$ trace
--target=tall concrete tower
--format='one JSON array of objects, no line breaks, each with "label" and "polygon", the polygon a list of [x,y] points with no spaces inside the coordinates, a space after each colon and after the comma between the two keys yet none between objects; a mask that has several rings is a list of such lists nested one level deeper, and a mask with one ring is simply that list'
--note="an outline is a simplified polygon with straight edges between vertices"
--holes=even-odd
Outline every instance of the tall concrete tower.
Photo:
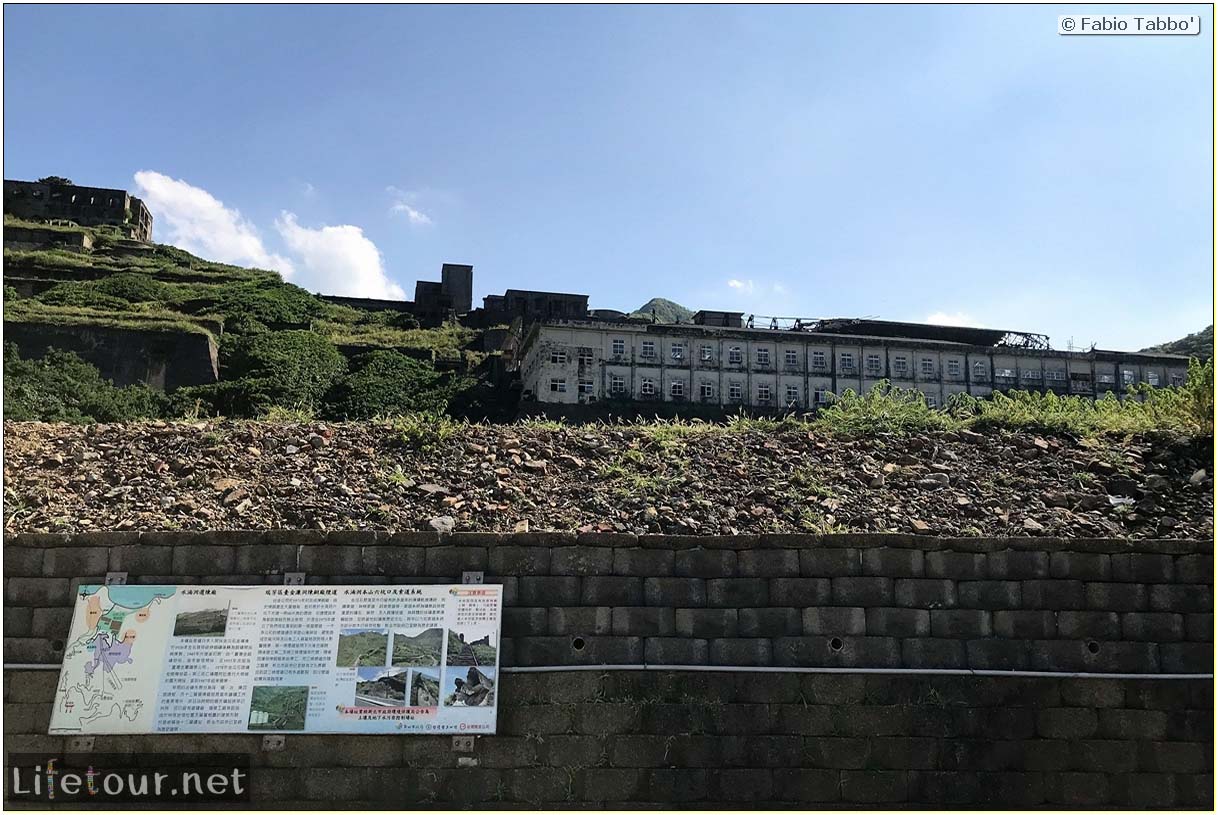
[{"label": "tall concrete tower", "polygon": [[452,307],[457,314],[467,313],[472,310],[472,277],[473,269],[472,265],[444,263],[442,267],[441,278],[441,293],[451,299]]}]

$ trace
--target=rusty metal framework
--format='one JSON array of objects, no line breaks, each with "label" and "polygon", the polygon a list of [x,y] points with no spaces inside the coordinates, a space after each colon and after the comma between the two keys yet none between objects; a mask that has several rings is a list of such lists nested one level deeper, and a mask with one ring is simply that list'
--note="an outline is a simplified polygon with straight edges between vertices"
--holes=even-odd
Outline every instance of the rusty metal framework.
[{"label": "rusty metal framework", "polygon": [[882,320],[872,317],[850,318],[820,318],[772,316],[749,314],[743,327],[750,329],[838,334],[851,333],[882,337],[935,340],[975,345],[1016,348],[1031,350],[1051,350],[1048,336],[1044,334],[965,326],[949,326]]},{"label": "rusty metal framework", "polygon": [[1048,335],[1028,332],[1013,332],[1007,331],[997,345],[999,346],[1020,348],[1034,350],[1052,350]]}]

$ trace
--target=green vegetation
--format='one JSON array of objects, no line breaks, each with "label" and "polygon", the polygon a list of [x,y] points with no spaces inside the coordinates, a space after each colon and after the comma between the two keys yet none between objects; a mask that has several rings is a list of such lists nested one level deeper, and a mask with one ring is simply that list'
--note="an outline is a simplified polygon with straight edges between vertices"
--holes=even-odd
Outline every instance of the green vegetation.
[{"label": "green vegetation", "polygon": [[353,630],[340,632],[336,663],[337,667],[385,666],[387,657],[388,635],[386,631],[378,630]]},{"label": "green vegetation", "polygon": [[447,664],[451,666],[479,665],[489,667],[496,666],[496,648],[480,640],[469,641],[463,642],[456,631],[448,630],[448,639]]},{"label": "green vegetation", "polygon": [[307,686],[254,686],[252,693],[250,711],[250,718],[248,726],[250,730],[304,730],[309,690]]},{"label": "green vegetation", "polygon": [[[430,352],[435,360],[459,361],[462,357],[462,349],[472,342],[477,332],[454,323],[448,323],[436,329],[422,329],[415,327],[404,327],[414,320],[393,319],[384,312],[374,312],[349,322],[344,322],[333,319],[322,319],[315,328],[335,343],[341,345],[354,345],[400,349],[419,349]],[[336,309],[328,316],[348,316],[345,312]]]},{"label": "green vegetation", "polygon": [[327,410],[337,418],[348,419],[360,419],[417,412],[441,412],[446,408],[449,397],[447,383],[449,378],[439,373],[431,366],[396,351],[380,350],[358,355],[351,362],[351,370],[336,381],[327,398]]},{"label": "green vegetation", "polygon": [[420,452],[430,451],[456,433],[461,425],[446,415],[435,412],[406,413],[392,420],[392,429],[398,433],[404,445]]},{"label": "green vegetation", "polygon": [[167,413],[170,400],[164,394],[141,385],[120,388],[102,378],[97,369],[74,354],[53,349],[40,360],[22,360],[13,344],[6,344],[4,351],[4,415],[6,419],[24,420],[61,421],[75,423],[131,421],[136,419],[161,417]]},{"label": "green vegetation", "polygon": [[194,319],[176,312],[147,308],[140,310],[111,310],[103,306],[50,305],[34,297],[33,299],[21,299],[6,305],[4,319],[9,322],[63,325],[90,326],[131,330],[212,334],[208,321]]},{"label": "green vegetation", "polygon": [[1201,331],[1190,334],[1183,338],[1144,349],[1144,352],[1177,354],[1190,356],[1205,360],[1212,359],[1214,351],[1214,326],[1210,325]]},{"label": "green vegetation", "polygon": [[32,229],[49,230],[67,233],[83,233],[87,231],[83,228],[78,226],[61,223],[41,222],[25,220],[5,213],[3,222],[5,227],[29,228]]},{"label": "green vegetation", "polygon": [[173,636],[223,636],[226,632],[227,617],[229,609],[225,608],[206,609],[192,612],[182,612],[176,615]]},{"label": "green vegetation", "polygon": [[439,704],[440,692],[438,677],[415,671],[412,677],[409,704],[413,706],[435,706]]},{"label": "green vegetation", "polygon": [[945,429],[952,425],[952,419],[946,413],[929,408],[923,394],[917,390],[893,388],[888,382],[881,382],[866,394],[858,394],[848,389],[829,406],[818,413],[814,422],[822,428],[833,434],[850,436],[874,433],[898,433]]},{"label": "green vegetation", "polygon": [[693,311],[673,301],[662,298],[653,298],[633,312],[628,316],[652,319],[653,313],[657,322],[670,324],[677,323],[688,323],[692,321]]},{"label": "green vegetation", "polygon": [[402,631],[394,631],[392,649],[392,666],[437,666],[441,664],[441,655],[443,643],[443,628],[430,628],[412,636]]},{"label": "green vegetation", "polygon": [[1202,363],[1193,358],[1185,386],[1178,388],[1155,388],[1142,384],[1130,388],[1130,395],[1140,398],[1118,399],[1112,392],[1097,400],[1076,396],[1018,392],[994,395],[987,400],[960,394],[948,401],[948,413],[954,421],[974,428],[997,427],[1008,429],[1026,429],[1044,432],[1065,432],[1083,436],[1111,433],[1128,434],[1166,430],[1195,434],[1212,434],[1214,413],[1213,384],[1213,360]]},{"label": "green vegetation", "polygon": [[242,413],[260,413],[272,405],[313,408],[321,404],[323,396],[346,369],[346,359],[324,337],[309,331],[291,330],[237,337],[223,345],[223,361],[230,386],[244,385],[251,400],[265,399],[265,403],[243,406]]},{"label": "green vegetation", "polygon": [[[211,335],[220,345],[221,381],[212,385],[179,389],[168,401],[171,415],[224,415],[236,417],[313,417],[360,419],[421,411],[431,413],[453,409],[480,410],[495,399],[472,373],[487,356],[472,349],[479,332],[453,324],[424,330],[412,314],[388,311],[367,311],[331,303],[281,279],[278,273],[205,261],[175,247],[155,245],[145,251],[117,248],[107,230],[88,228],[102,247],[88,254],[49,249],[4,251],[6,274],[55,283],[35,297],[22,298],[6,287],[5,319],[10,322]],[[26,404],[20,416],[50,420],[66,415],[55,405]],[[340,347],[348,354],[363,349],[348,366]],[[78,359],[67,376],[83,376]],[[148,416],[163,416],[166,410],[158,403]],[[63,365],[66,359],[57,355],[45,367]],[[69,413],[78,421],[88,421],[87,414]],[[17,375],[28,375],[32,369],[18,368]],[[25,224],[6,217],[6,224]],[[6,406],[6,417],[18,417]]]},{"label": "green vegetation", "polygon": [[[365,680],[357,681],[355,691],[357,697],[367,697],[400,706],[405,704],[405,695],[408,672],[404,671],[399,673],[387,675],[374,680]],[[357,706],[361,703],[358,698],[354,701]]]},{"label": "green vegetation", "polygon": [[[912,434],[941,430],[999,429],[1071,434],[1086,438],[1106,434],[1132,434],[1165,431],[1205,435],[1213,434],[1214,401],[1213,360],[1202,363],[1194,358],[1184,387],[1158,389],[1142,383],[1130,388],[1126,399],[1110,394],[1096,400],[1080,396],[1062,396],[1052,393],[1013,392],[982,398],[959,393],[950,398],[945,409],[930,408],[919,391],[893,387],[884,381],[862,396],[849,390],[811,417],[753,418],[742,414],[730,417],[725,424],[658,420],[626,424],[662,450],[679,440],[694,438],[703,433],[776,432],[817,432],[846,438],[878,434]],[[600,475],[607,479],[629,478],[630,472],[625,466],[640,451],[630,450],[620,460],[601,465]],[[800,484],[804,476],[796,472],[791,483],[819,495],[813,480]]]}]

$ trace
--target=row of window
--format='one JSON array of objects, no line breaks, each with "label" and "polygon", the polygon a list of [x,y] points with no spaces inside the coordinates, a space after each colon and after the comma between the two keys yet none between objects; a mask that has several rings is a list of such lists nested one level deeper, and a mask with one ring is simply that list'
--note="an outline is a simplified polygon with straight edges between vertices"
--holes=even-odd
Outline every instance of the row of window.
[{"label": "row of window", "polygon": [[[1043,373],[1037,369],[1024,369],[1021,377],[1026,381],[1066,381],[1067,373],[1060,369],[1046,369]],[[866,354],[865,363],[867,376],[879,377],[883,370],[882,357],[877,354]],[[907,355],[895,355],[892,360],[893,375],[899,377],[908,376],[909,362]],[[840,355],[840,368],[843,373],[856,373],[853,353],[843,351]],[[936,372],[934,358],[924,357],[919,362],[921,375],[932,378]],[[989,377],[988,365],[984,360],[973,363],[973,378],[980,381]],[[814,369],[828,369],[827,354],[823,351],[812,351],[812,364]],[[994,373],[996,381],[1013,381],[1017,378],[1016,370],[1011,368],[997,368]],[[947,359],[947,373],[950,378],[960,378],[962,367],[960,359]],[[728,363],[735,365],[743,364],[743,349],[733,345],[728,352]],[[591,364],[594,359],[593,348],[581,347],[577,351],[580,364]],[[645,358],[655,358],[655,341],[643,340],[640,355]],[[565,364],[568,358],[566,350],[555,349],[551,351],[550,363]],[[770,365],[770,352],[768,348],[757,348],[756,359],[758,365]],[[785,349],[785,364],[790,367],[798,366],[798,350]],[[672,358],[679,361],[684,359],[685,345],[674,343],[670,349]],[[1137,379],[1133,370],[1121,370],[1121,376],[1123,385],[1132,385]],[[714,345],[702,345],[701,361],[713,361]],[[612,341],[614,356],[623,356],[625,352],[624,340],[616,339]],[[1145,381],[1155,387],[1161,383],[1158,373],[1148,372]],[[1112,384],[1116,380],[1112,374],[1098,374],[1097,381],[1102,384]],[[1183,375],[1172,375],[1171,380],[1173,386],[1183,385]]]},{"label": "row of window", "polygon": [[[628,391],[625,377],[613,373],[610,377],[609,391],[612,396],[624,397]],[[657,381],[649,377],[642,377],[640,381],[640,395],[651,398],[659,393]],[[757,384],[756,400],[760,403],[769,403],[774,391],[769,383]],[[669,384],[669,396],[676,399],[685,399],[685,383],[677,379]],[[799,403],[800,389],[798,385],[789,384],[785,386],[786,404],[794,405]],[[577,392],[586,395],[593,395],[595,386],[593,379],[581,378],[577,380]],[[699,397],[704,400],[715,400],[715,386],[707,381],[699,384]],[[728,386],[729,400],[738,401],[743,399],[743,383],[731,381]],[[550,378],[550,391],[556,393],[567,393],[567,383],[566,378]],[[828,389],[814,389],[814,401],[819,404],[828,402]],[[926,399],[931,408],[937,406],[937,397],[927,394]],[[1172,384],[1177,387],[1183,384],[1183,377],[1172,376]],[[1064,379],[1064,375],[1046,377],[1050,379]],[[1159,380],[1156,375],[1150,384],[1157,385]],[[1059,370],[1045,373],[1062,374]],[[1106,380],[1101,376],[1101,383]]]},{"label": "row of window", "polygon": [[[628,393],[625,378],[617,375],[611,375],[609,391],[612,396],[623,397]],[[654,378],[643,377],[640,381],[640,394],[645,397],[653,397],[659,393],[658,383]],[[773,390],[770,384],[758,384],[756,391],[756,401],[761,404],[769,403],[773,397]],[[787,385],[785,389],[785,405],[796,405],[800,404],[800,386]],[[669,397],[676,399],[685,399],[685,382],[677,380],[669,383]],[[743,401],[743,383],[731,381],[728,385],[728,399],[734,401]],[[714,400],[716,396],[714,383],[702,382],[699,386],[698,396],[704,400]],[[588,395],[595,393],[593,380],[580,378],[577,383],[578,393]],[[550,392],[567,393],[566,378],[550,378]],[[816,404],[826,404],[830,399],[830,391],[820,388],[814,390],[813,398]],[[937,406],[937,398],[932,395],[926,395],[927,402],[932,407]]]}]

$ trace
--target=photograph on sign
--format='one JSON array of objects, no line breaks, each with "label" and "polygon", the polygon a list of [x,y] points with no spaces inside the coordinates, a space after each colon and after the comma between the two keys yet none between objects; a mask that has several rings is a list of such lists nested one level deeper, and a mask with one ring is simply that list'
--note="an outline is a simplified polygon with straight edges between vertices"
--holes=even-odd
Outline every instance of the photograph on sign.
[{"label": "photograph on sign", "polygon": [[497,585],[345,586],[239,586],[235,587],[86,585],[79,588],[49,731],[53,736],[122,733],[494,733],[503,590]]}]

